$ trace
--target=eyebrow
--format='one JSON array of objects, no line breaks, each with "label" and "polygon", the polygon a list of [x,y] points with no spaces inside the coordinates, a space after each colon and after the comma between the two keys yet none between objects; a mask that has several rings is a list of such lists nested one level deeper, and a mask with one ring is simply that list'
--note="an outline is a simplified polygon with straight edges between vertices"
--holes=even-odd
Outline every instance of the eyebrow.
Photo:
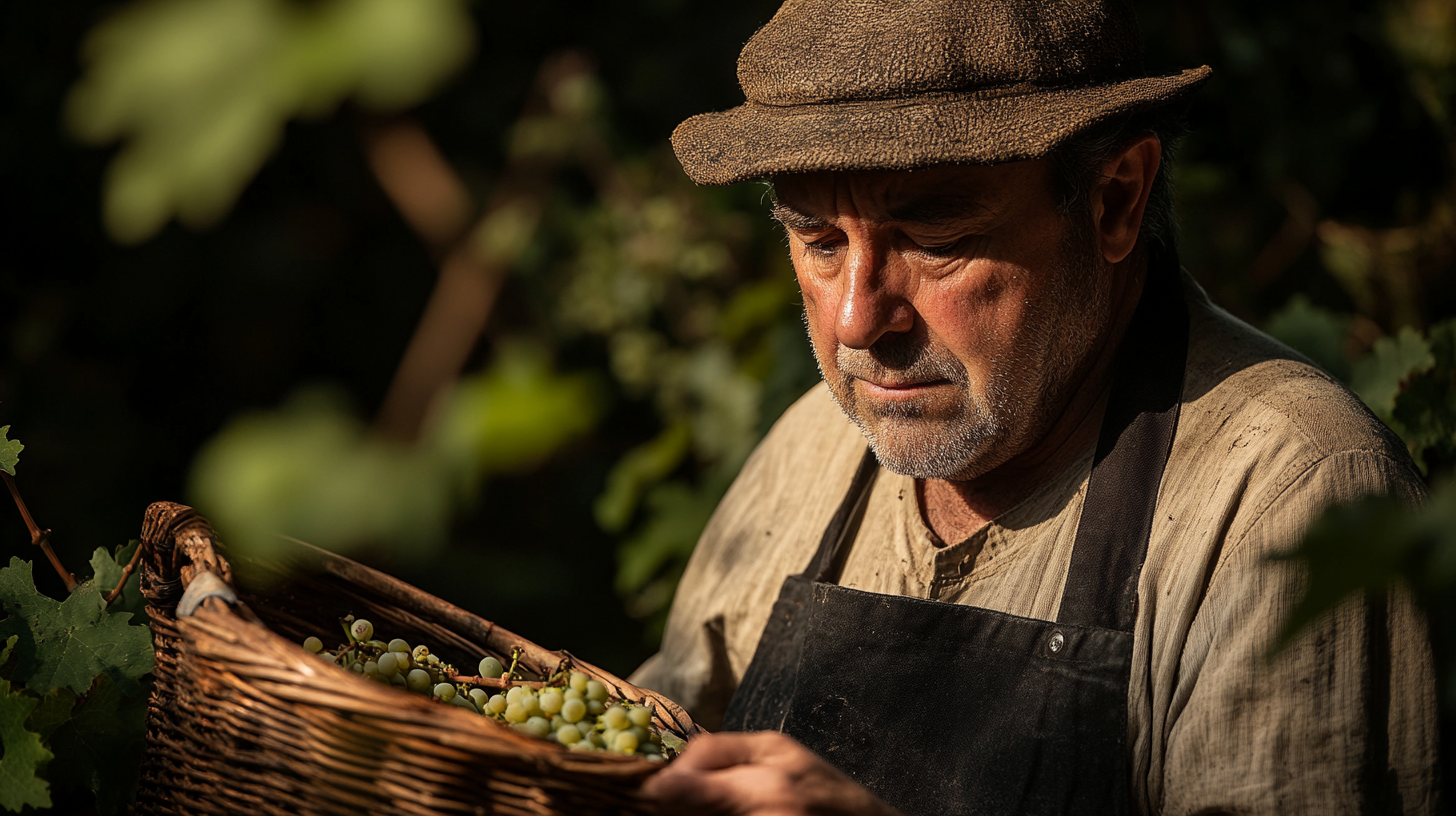
[{"label": "eyebrow", "polygon": [[994,210],[979,199],[963,197],[941,197],[917,200],[898,207],[890,208],[890,219],[899,222],[922,224],[932,226],[943,226],[962,223],[969,220],[986,217],[994,214]]},{"label": "eyebrow", "polygon": [[770,215],[785,227],[791,229],[809,231],[823,229],[831,226],[829,222],[817,216],[802,212],[781,202],[776,202],[770,211]]},{"label": "eyebrow", "polygon": [[[890,219],[897,222],[922,224],[932,226],[943,226],[962,223],[968,220],[994,215],[994,210],[979,200],[962,197],[941,197],[917,200],[890,210]],[[832,226],[830,222],[818,216],[803,212],[781,202],[776,202],[769,212],[773,218],[789,229],[808,231],[824,229]]]}]

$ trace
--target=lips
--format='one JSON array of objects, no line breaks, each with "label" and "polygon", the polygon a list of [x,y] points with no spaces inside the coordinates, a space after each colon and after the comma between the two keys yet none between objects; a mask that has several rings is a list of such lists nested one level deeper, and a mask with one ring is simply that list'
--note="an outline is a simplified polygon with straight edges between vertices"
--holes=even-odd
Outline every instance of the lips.
[{"label": "lips", "polygon": [[865,379],[859,379],[866,391],[872,395],[884,398],[907,398],[921,394],[932,388],[942,386],[953,385],[950,381],[944,379],[910,382],[876,382]]}]

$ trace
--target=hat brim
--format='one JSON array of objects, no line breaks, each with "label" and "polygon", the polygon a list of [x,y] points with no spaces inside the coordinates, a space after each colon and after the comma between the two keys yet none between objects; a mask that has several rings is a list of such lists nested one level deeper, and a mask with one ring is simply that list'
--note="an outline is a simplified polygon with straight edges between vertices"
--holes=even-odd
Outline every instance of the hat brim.
[{"label": "hat brim", "polygon": [[731,110],[694,116],[677,127],[670,141],[687,175],[697,184],[722,185],[792,173],[861,170],[908,170],[939,164],[993,164],[1043,157],[1073,135],[1117,115],[1143,111],[1175,103],[1202,85],[1212,72],[1207,65],[1170,76],[1138,78],[1110,84],[1068,89],[1040,89],[994,94],[948,94],[935,97],[777,107],[750,102]]}]

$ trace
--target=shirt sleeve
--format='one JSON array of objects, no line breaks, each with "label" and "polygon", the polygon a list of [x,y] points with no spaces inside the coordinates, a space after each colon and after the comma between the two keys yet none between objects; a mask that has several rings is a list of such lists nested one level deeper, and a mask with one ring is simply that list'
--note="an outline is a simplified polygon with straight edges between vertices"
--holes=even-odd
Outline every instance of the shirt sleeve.
[{"label": "shirt sleeve", "polygon": [[1291,547],[1326,506],[1377,493],[1391,493],[1413,504],[1423,499],[1423,486],[1407,465],[1381,453],[1346,452],[1325,457],[1292,480],[1236,540],[1230,540],[1211,573],[1179,665],[1164,759],[1161,803],[1153,809],[1164,814],[1236,814],[1429,813],[1434,811],[1437,747],[1434,667],[1423,619],[1406,591],[1394,586],[1387,594],[1352,597],[1305,629],[1271,658],[1270,649],[1291,607],[1303,592],[1304,576],[1298,562],[1270,560],[1269,555]]}]

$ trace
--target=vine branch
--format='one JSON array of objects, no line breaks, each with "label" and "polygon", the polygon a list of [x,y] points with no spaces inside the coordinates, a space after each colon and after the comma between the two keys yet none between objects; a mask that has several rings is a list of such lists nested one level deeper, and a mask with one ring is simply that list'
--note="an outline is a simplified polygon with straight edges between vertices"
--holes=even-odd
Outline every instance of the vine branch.
[{"label": "vine branch", "polygon": [[49,541],[52,530],[39,528],[33,519],[17,488],[12,476],[4,472],[0,472],[29,531],[32,545],[40,546],[51,564],[64,582],[67,592],[73,591],[77,584],[76,577],[65,569],[51,547]]},{"label": "vine branch", "polygon": [[136,568],[142,552],[143,546],[139,543],[135,551],[124,568],[121,576],[115,588],[105,596],[104,601],[108,605],[120,596],[126,583]]}]

